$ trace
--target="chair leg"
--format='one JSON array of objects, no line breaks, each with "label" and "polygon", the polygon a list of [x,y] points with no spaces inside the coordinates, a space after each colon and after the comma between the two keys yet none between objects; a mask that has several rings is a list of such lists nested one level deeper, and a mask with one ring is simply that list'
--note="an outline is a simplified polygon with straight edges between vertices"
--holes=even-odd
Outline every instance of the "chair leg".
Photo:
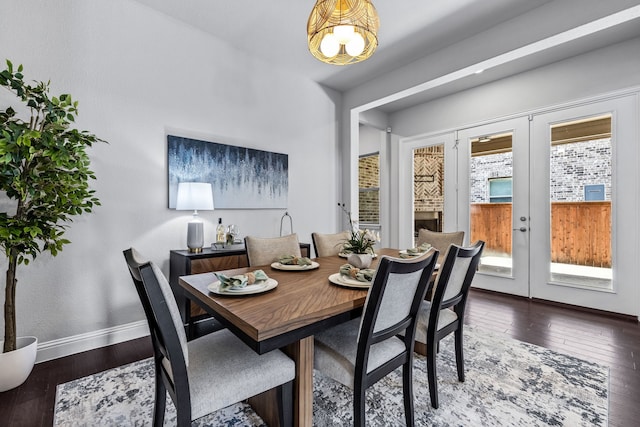
[{"label": "chair leg", "polygon": [[162,427],[164,423],[165,410],[166,406],[166,389],[164,384],[162,380],[159,375],[156,375],[155,384],[155,397],[154,401],[153,424],[154,427]]},{"label": "chair leg", "polygon": [[463,347],[463,336],[462,327],[461,327],[454,332],[455,338],[455,346],[456,364],[457,368],[458,378],[460,382],[464,382],[465,380],[464,366]]},{"label": "chair leg", "polygon": [[413,361],[411,357],[408,363],[404,364],[402,368],[403,374],[403,386],[404,402],[405,418],[407,427],[412,427],[415,425],[414,410],[413,380]]},{"label": "chair leg", "polygon": [[354,394],[353,396],[354,400],[353,404],[354,424],[353,422],[354,427],[365,427],[365,393],[366,389],[361,385],[354,385]]},{"label": "chair leg", "polygon": [[293,427],[293,382],[291,381],[281,385],[277,389],[278,413],[281,427]]},{"label": "chair leg", "polygon": [[435,346],[427,346],[427,355],[426,359],[430,398],[432,407],[436,409],[438,408],[438,395],[436,373],[436,351]]},{"label": "chair leg", "polygon": [[[180,385],[176,385],[175,396],[173,402],[176,409],[176,423],[177,427],[190,427],[192,422],[191,415],[191,407],[189,391],[188,389],[182,389]],[[183,381],[182,385],[186,386]]]}]

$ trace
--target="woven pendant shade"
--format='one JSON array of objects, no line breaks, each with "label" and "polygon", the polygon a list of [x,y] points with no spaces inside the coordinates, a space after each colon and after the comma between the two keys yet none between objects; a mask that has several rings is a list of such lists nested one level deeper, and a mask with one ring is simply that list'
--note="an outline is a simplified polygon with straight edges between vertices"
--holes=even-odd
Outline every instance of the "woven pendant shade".
[{"label": "woven pendant shade", "polygon": [[378,45],[377,36],[379,25],[379,20],[376,10],[370,0],[317,0],[309,18],[307,26],[309,50],[314,57],[326,63],[337,65],[345,65],[360,62],[370,57],[375,51]]}]

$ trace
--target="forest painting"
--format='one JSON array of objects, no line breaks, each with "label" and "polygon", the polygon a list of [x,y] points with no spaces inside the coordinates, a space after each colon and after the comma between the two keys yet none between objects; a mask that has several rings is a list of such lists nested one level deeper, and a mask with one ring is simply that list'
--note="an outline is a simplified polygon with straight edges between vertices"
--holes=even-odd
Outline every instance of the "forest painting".
[{"label": "forest painting", "polygon": [[179,182],[207,182],[212,184],[215,209],[254,209],[287,208],[288,184],[288,155],[277,153],[168,135],[168,174],[169,208],[175,208],[177,188]]}]

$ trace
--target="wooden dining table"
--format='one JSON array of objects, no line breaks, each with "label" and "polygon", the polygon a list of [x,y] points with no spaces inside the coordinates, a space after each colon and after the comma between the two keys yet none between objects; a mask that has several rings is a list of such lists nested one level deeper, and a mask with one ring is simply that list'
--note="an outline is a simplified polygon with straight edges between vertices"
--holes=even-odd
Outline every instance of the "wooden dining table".
[{"label": "wooden dining table", "polygon": [[[367,288],[351,288],[330,283],[329,276],[339,272],[340,266],[346,263],[345,259],[338,256],[314,258],[319,265],[318,269],[298,270],[280,270],[270,266],[248,267],[222,271],[227,276],[242,274],[260,269],[277,282],[277,286],[268,292],[245,295],[221,295],[210,291],[208,287],[218,279],[212,272],[179,277],[179,282],[189,300],[196,303],[212,315],[256,352],[262,354],[277,349],[283,349],[296,363],[294,386],[294,424],[298,426],[312,426],[314,334],[341,323],[360,316],[368,292]],[[251,404],[269,425],[278,425],[276,406],[272,401],[274,394],[268,392],[252,400]],[[398,249],[379,249],[376,254],[399,257]],[[379,257],[373,261],[371,268],[376,268]]]}]

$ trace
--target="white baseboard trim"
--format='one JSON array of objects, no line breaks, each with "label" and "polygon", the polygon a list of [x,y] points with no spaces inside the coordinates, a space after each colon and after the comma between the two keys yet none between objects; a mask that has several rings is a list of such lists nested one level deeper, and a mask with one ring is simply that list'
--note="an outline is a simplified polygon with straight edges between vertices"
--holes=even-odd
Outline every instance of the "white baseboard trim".
[{"label": "white baseboard trim", "polygon": [[142,320],[114,327],[45,342],[38,344],[36,363],[42,362],[114,344],[150,335],[147,320]]}]

